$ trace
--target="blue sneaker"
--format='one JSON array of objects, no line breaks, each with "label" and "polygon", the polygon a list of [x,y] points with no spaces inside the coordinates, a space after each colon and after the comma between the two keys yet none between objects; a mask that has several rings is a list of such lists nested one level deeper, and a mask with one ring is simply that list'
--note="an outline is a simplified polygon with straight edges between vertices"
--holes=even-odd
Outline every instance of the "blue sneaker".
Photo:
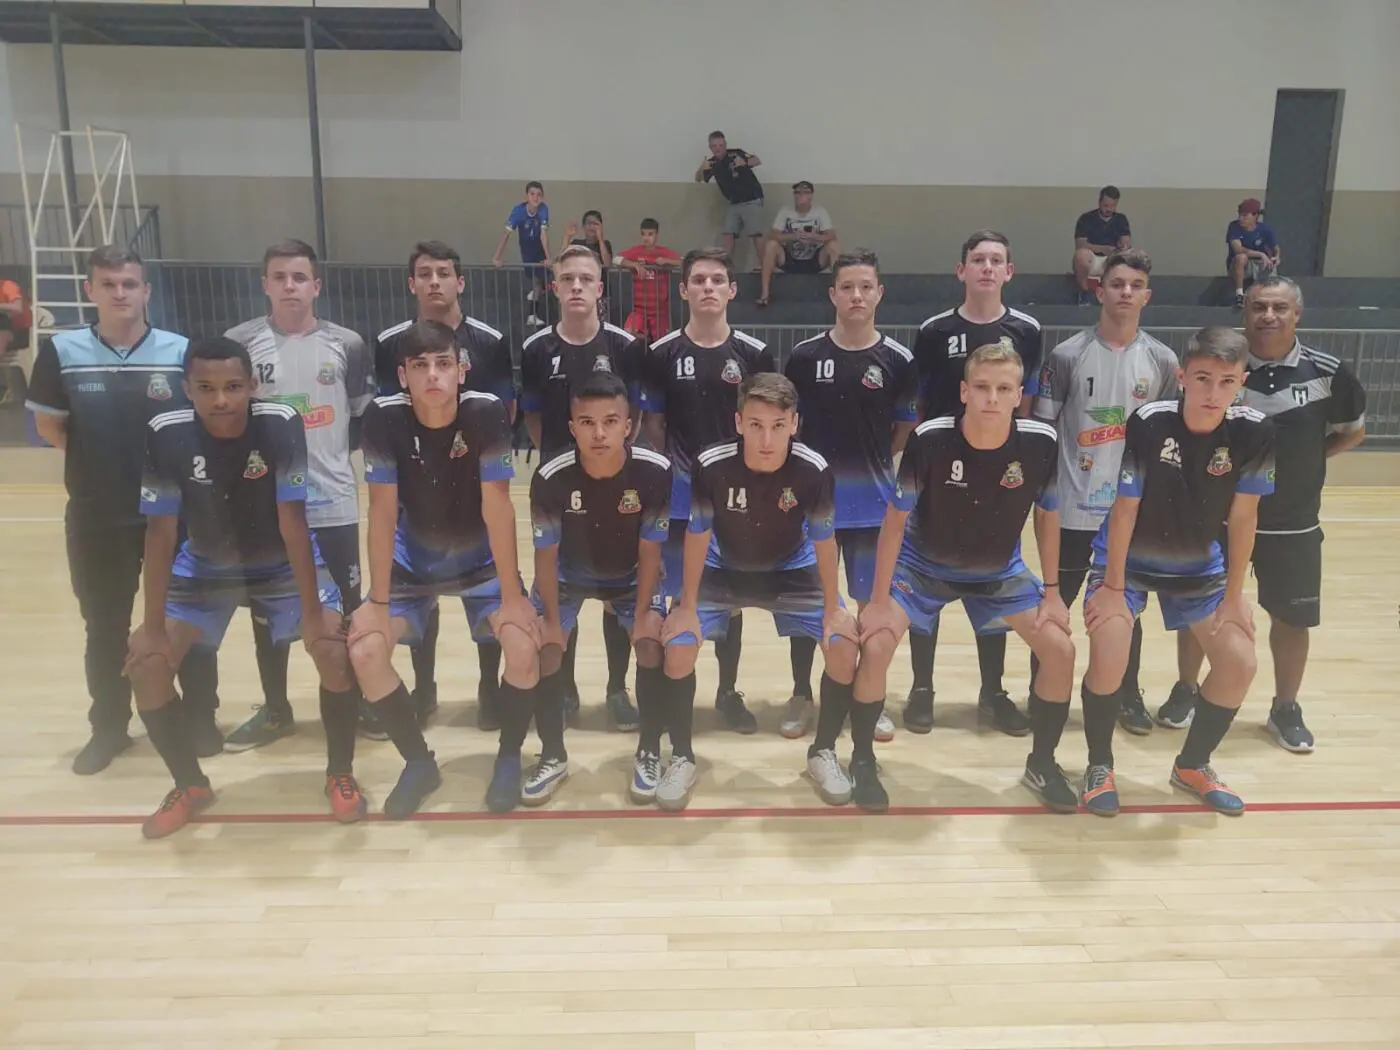
[{"label": "blue sneaker", "polygon": [[546,758],[542,757],[538,763],[530,768],[525,777],[520,794],[520,801],[526,806],[540,806],[547,802],[569,776],[568,762],[566,758]]},{"label": "blue sneaker", "polygon": [[1110,817],[1117,815],[1120,807],[1113,769],[1110,765],[1088,765],[1086,770],[1081,798],[1082,806],[1095,815]]},{"label": "blue sneaker", "polygon": [[390,819],[399,820],[412,816],[419,809],[426,798],[441,785],[441,773],[433,755],[429,753],[428,757],[407,762],[396,784],[384,801],[384,815]]},{"label": "blue sneaker", "polygon": [[492,778],[487,790],[485,799],[488,810],[493,813],[506,813],[515,809],[521,800],[522,782],[522,762],[519,756],[498,757],[495,762]]},{"label": "blue sneaker", "polygon": [[635,759],[634,774],[629,787],[629,795],[633,802],[643,805],[655,802],[657,790],[662,774],[660,755],[647,751],[639,751]]},{"label": "blue sneaker", "polygon": [[1219,813],[1232,816],[1242,815],[1246,807],[1240,796],[1223,783],[1209,764],[1194,770],[1174,764],[1170,780],[1173,786],[1198,798],[1207,806]]}]

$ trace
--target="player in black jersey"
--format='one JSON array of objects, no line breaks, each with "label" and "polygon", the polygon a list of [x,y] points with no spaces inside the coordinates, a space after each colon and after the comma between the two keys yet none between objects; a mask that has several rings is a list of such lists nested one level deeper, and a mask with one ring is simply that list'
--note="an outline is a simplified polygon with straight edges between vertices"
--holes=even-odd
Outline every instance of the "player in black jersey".
[{"label": "player in black jersey", "polygon": [[[509,419],[514,419],[515,398],[513,369],[509,347],[500,331],[463,313],[460,302],[466,284],[459,254],[444,242],[434,240],[418,242],[410,253],[408,286],[418,305],[418,320],[434,320],[455,330],[465,373],[462,388],[494,394],[506,405]],[[440,615],[434,606],[419,643],[412,650],[415,684],[412,694],[420,724],[425,724],[437,707],[435,661]],[[491,732],[499,728],[498,704],[501,652],[494,639],[486,638],[478,644],[480,675],[478,689],[478,727]],[[388,396],[401,392],[399,373],[399,345],[415,321],[405,321],[378,334],[372,347],[379,395]],[[362,729],[380,740],[388,735],[370,719],[362,720]]]},{"label": "player in black jersey", "polygon": [[[599,319],[597,303],[604,290],[601,264],[592,249],[582,244],[564,248],[554,264],[555,291],[560,303],[560,320],[556,325],[542,329],[524,341],[521,356],[522,405],[529,434],[545,463],[573,445],[570,428],[570,394],[594,371],[611,371],[624,380],[632,402],[633,434],[636,430],[645,345],[631,333]],[[632,641],[614,614],[604,610],[603,633],[608,662],[607,711],[617,728],[626,732],[637,728],[638,716],[625,687]],[[573,671],[577,629],[570,636],[563,667],[566,690],[566,710],[571,718],[577,714],[580,702]]]},{"label": "player in black jersey", "polygon": [[[655,792],[657,803],[664,809],[684,809],[698,777],[691,742],[696,657],[702,640],[723,629],[733,610],[748,606],[772,611],[779,635],[818,637],[827,663],[822,681],[821,728],[829,728],[832,741],[844,722],[858,653],[855,621],[843,607],[839,592],[833,473],[819,453],[792,439],[798,424],[796,390],[788,379],[775,373],[757,373],[743,382],[736,422],[739,440],[712,446],[699,454],[691,480],[691,514],[685,548],[682,590],[664,624],[666,696],[673,757]],[[838,805],[849,801],[851,786],[831,747],[809,751],[808,771],[825,801]]]},{"label": "player in black jersey", "polygon": [[660,771],[660,737],[665,724],[661,642],[661,547],[669,530],[672,485],[669,461],[660,453],[627,443],[630,427],[627,388],[620,378],[608,372],[591,373],[572,393],[571,426],[577,446],[541,465],[532,478],[530,497],[535,550],[533,600],[543,619],[542,677],[535,721],[543,747],[539,762],[527,772],[520,800],[530,806],[546,802],[569,774],[564,741],[563,685],[558,670],[564,639],[575,625],[584,599],[605,601],[630,633],[637,650],[637,698],[642,730],[630,792],[635,800],[645,802],[654,798]]},{"label": "player in black jersey", "polygon": [[[962,305],[927,318],[921,325],[914,346],[926,419],[962,414],[961,388],[967,357],[972,350],[1006,338],[1022,359],[1024,373],[1024,396],[1016,414],[1028,417],[1038,386],[1043,344],[1040,322],[1028,314],[1003,305],[1003,290],[1014,274],[1009,238],[995,230],[978,230],[965,240],[956,272],[965,289]],[[1005,665],[1006,633],[976,635],[980,676],[979,713],[1008,735],[1023,736],[1030,730],[1029,722],[1002,687]],[[912,732],[929,733],[934,725],[932,677],[939,621],[934,619],[930,635],[911,630],[910,650],[914,679],[902,720]]]},{"label": "player in black jersey", "polygon": [[[663,548],[667,596],[679,597],[686,527],[690,506],[690,477],[699,451],[732,437],[740,385],[751,374],[776,371],[775,359],[764,343],[730,327],[726,311],[737,290],[731,257],[723,249],[706,248],[689,251],[682,262],[680,294],[690,308],[688,325],[659,338],[647,351],[641,394],[644,433],[655,448],[664,449],[673,466],[672,512],[677,519]],[[720,674],[715,704],[731,730],[748,735],[757,731],[757,722],[737,688],[737,673],[742,643],[742,613],[736,613],[714,646]]]},{"label": "player in black jersey", "polygon": [[460,596],[475,639],[494,636],[502,646],[506,671],[500,688],[502,724],[498,760],[486,801],[492,809],[514,807],[520,792],[520,748],[534,713],[539,641],[537,618],[519,579],[514,510],[510,499],[511,429],[504,404],[492,394],[460,389],[464,372],[454,331],[439,322],[419,321],[399,341],[400,379],[406,393],[376,399],[366,412],[362,439],[370,497],[368,536],[369,588],[367,600],[353,616],[348,648],[358,681],[407,765],[383,807],[391,818],[408,817],[440,783],[439,769],[417,723],[412,699],[390,663],[393,644],[417,642],[440,595]]},{"label": "player in black jersey", "polygon": [[[1149,402],[1128,419],[1117,499],[1095,539],[1085,607],[1091,654],[1082,687],[1085,732],[1089,754],[1082,800],[1089,810],[1108,817],[1119,811],[1111,751],[1119,687],[1126,671],[1134,621],[1144,610],[1148,592],[1157,592],[1167,630],[1189,629],[1207,653],[1211,669],[1200,689],[1187,738],[1173,766],[1171,782],[1224,814],[1241,814],[1245,803],[1214,774],[1209,762],[1246,695],[1256,670],[1253,613],[1243,591],[1254,543],[1260,497],[1274,491],[1274,427],[1257,409],[1232,404],[1242,389],[1248,346],[1243,336],[1229,328],[1203,328],[1191,338],[1178,376],[1184,391],[1182,400]],[[1217,539],[1222,521],[1228,522],[1228,570]]]},{"label": "player in black jersey", "polygon": [[[1028,701],[1035,725],[1063,724],[1073,684],[1074,652],[1067,611],[1053,577],[1042,584],[1021,560],[1020,536],[1034,504],[1034,532],[1041,565],[1052,576],[1058,565],[1059,524],[1054,492],[1058,449],[1053,427],[1015,415],[1022,398],[1023,367],[1018,352],[1001,341],[970,353],[961,387],[965,413],[925,421],[917,427],[901,460],[897,486],[880,531],[874,596],[860,616],[861,656],[851,714],[853,753],[851,769],[856,804],[876,812],[887,808],[889,798],[879,780],[871,743],[878,709],[882,705],[888,668],[901,636],[911,627],[928,630],[945,605],[961,599],[976,632],[1015,630],[1041,659]],[[1078,799],[1057,765],[1036,751],[1027,760],[1025,780],[1054,809],[1074,811]]]},{"label": "player in black jersey", "polygon": [[[893,458],[902,451],[918,418],[918,378],[911,351],[876,329],[876,311],[883,295],[877,256],[866,249],[840,253],[835,262],[829,295],[837,315],[832,330],[794,346],[784,371],[798,391],[802,441],[825,457],[835,473],[836,539],[844,565],[848,593],[862,606],[871,598],[878,531],[895,486]],[[794,687],[779,728],[783,736],[794,739],[804,736],[815,720],[810,676],[816,641],[799,635],[789,640]],[[892,740],[895,726],[882,712],[874,734],[878,741]]]},{"label": "player in black jersey", "polygon": [[[247,604],[269,621],[273,638],[279,642],[300,636],[316,664],[321,683],[321,710],[327,737],[327,790],[333,814],[342,821],[359,820],[366,808],[353,774],[357,694],[342,636],[339,593],[316,552],[305,517],[307,454],[303,421],[293,406],[251,399],[255,384],[248,350],[232,339],[219,337],[191,343],[184,359],[184,387],[194,407],[158,415],[150,421],[140,507],[147,520],[143,576],[145,617],[131,637],[125,671],[150,738],[176,782],[160,807],[142,826],[146,838],[161,838],[178,830],[215,799],[182,723],[182,710],[175,694],[175,674],[193,645],[217,649],[238,605]],[[182,514],[188,538],[176,549]]]}]

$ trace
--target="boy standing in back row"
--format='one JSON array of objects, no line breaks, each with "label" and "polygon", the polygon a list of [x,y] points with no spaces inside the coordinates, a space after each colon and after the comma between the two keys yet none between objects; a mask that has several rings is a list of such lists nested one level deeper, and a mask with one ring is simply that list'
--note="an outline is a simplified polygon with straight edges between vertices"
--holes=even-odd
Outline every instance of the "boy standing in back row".
[{"label": "boy standing in back row", "polygon": [[549,254],[548,235],[549,209],[543,200],[544,192],[542,184],[533,180],[525,186],[526,199],[513,208],[506,221],[505,229],[493,255],[493,265],[499,269],[503,264],[503,252],[512,232],[518,232],[521,255],[525,276],[532,284],[526,298],[530,305],[526,323],[532,327],[541,327],[545,322],[540,313],[541,303],[547,312],[548,300],[546,293]]},{"label": "boy standing in back row", "polygon": [[640,225],[640,243],[624,250],[616,256],[619,267],[633,272],[633,298],[632,309],[624,324],[625,330],[650,342],[657,340],[670,329],[670,271],[680,266],[682,258],[670,249],[658,244],[659,222],[652,218],[644,218]]}]

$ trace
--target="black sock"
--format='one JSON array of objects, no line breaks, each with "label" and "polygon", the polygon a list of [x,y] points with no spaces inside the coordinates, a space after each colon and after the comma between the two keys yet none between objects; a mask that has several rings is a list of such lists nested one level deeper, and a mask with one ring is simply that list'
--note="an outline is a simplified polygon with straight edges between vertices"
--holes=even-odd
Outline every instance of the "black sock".
[{"label": "black sock", "polygon": [[561,674],[556,672],[550,675],[541,677],[535,697],[534,718],[537,733],[541,743],[541,758],[568,759],[564,743],[565,722],[564,707],[564,686]]},{"label": "black sock", "polygon": [[564,694],[568,696],[578,696],[578,689],[575,676],[575,668],[579,628],[576,623],[567,638],[559,672],[562,676]]},{"label": "black sock", "polygon": [[500,679],[500,667],[502,659],[502,650],[500,644],[493,639],[481,641],[478,645],[478,656],[480,675],[479,682],[499,685]]},{"label": "black sock", "polygon": [[186,731],[180,698],[176,696],[160,708],[140,710],[140,716],[147,729],[149,738],[164,762],[178,788],[209,787],[209,782],[203,773],[196,753]]},{"label": "black sock", "polygon": [[327,775],[352,775],[359,713],[360,692],[356,687],[343,692],[333,692],[321,686],[319,692],[321,717],[326,735],[327,747]]},{"label": "black sock", "polygon": [[1134,623],[1129,653],[1129,658],[1123,682],[1119,692],[1120,697],[1136,698],[1140,689],[1139,678],[1143,637],[1143,631],[1140,617]]},{"label": "black sock", "polygon": [[501,725],[497,758],[514,757],[518,759],[532,719],[535,713],[536,690],[519,688],[503,680],[499,694],[501,703],[500,716]]},{"label": "black sock", "polygon": [[410,650],[414,674],[414,689],[435,686],[436,650],[440,626],[440,609],[438,605],[434,605],[426,620],[422,640]]},{"label": "black sock", "polygon": [[218,664],[216,651],[199,646],[191,648],[181,663],[177,677],[178,688],[186,714],[186,719],[192,721],[198,718],[211,719],[219,706],[218,689]]},{"label": "black sock", "polygon": [[1044,700],[1032,691],[1029,696],[1029,713],[1033,734],[1032,759],[1045,763],[1053,762],[1056,749],[1061,738],[1069,713],[1069,703],[1055,703]]},{"label": "black sock", "polygon": [[659,756],[661,751],[661,737],[666,728],[668,713],[667,696],[668,692],[664,673],[660,667],[648,667],[638,666],[636,676],[636,699],[639,715],[640,727],[638,752],[648,752]]},{"label": "black sock", "polygon": [[915,631],[909,632],[910,657],[913,674],[913,688],[932,690],[933,670],[938,633],[938,621],[934,620],[932,634],[925,634]]},{"label": "black sock", "polygon": [[694,759],[692,739],[694,699],[696,688],[696,674],[692,672],[682,679],[665,678],[667,701],[667,725],[674,755]]},{"label": "black sock", "polygon": [[1081,697],[1083,710],[1084,732],[1088,750],[1088,764],[1113,766],[1112,739],[1120,707],[1117,694],[1097,694],[1090,691],[1085,685],[1081,685]]},{"label": "black sock", "polygon": [[609,694],[626,689],[626,681],[631,659],[631,642],[628,632],[623,626],[615,613],[605,609],[603,617],[603,635],[607,659],[608,679],[606,690]]},{"label": "black sock", "polygon": [[1007,638],[1005,633],[976,635],[976,645],[981,682],[981,695],[988,696],[997,694],[1003,691],[1002,679],[1004,674]]},{"label": "black sock", "polygon": [[1228,731],[1236,715],[1236,710],[1215,705],[1202,693],[1198,693],[1194,716],[1181,751],[1176,760],[1176,766],[1187,769],[1198,769],[1209,764],[1213,753]]},{"label": "black sock", "polygon": [[836,682],[824,672],[820,680],[820,700],[815,738],[809,750],[809,756],[820,750],[834,750],[839,735],[851,710],[853,702],[853,684],[844,684]]},{"label": "black sock", "polygon": [[721,693],[734,691],[737,686],[738,667],[742,649],[742,613],[736,613],[730,617],[725,637],[716,642],[715,651],[718,667],[719,689]]},{"label": "black sock", "polygon": [[270,712],[281,720],[291,719],[292,712],[288,697],[288,673],[289,645],[274,645],[269,624],[259,616],[253,616],[253,633],[256,659],[264,700]]},{"label": "black sock", "polygon": [[432,757],[417,721],[416,710],[406,685],[401,681],[399,686],[390,694],[371,704],[380,725],[387,733],[402,757],[407,762]]},{"label": "black sock", "polygon": [[[793,695],[813,699],[813,694],[810,680],[817,644],[815,639],[803,636],[795,636],[790,639],[790,658],[793,680]],[[825,677],[822,687],[825,696]]]},{"label": "black sock", "polygon": [[874,751],[873,747],[875,727],[883,710],[884,704],[883,699],[873,703],[851,702],[850,713],[853,761],[863,759],[874,761]]}]

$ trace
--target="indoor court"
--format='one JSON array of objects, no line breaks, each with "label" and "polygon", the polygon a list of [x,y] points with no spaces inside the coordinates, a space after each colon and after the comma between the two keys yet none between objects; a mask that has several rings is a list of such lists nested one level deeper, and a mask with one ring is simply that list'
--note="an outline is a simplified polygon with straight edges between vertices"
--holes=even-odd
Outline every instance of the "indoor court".
[{"label": "indoor court", "polygon": [[[1399,488],[1333,486],[1326,495],[1326,622],[1316,633],[1304,694],[1319,743],[1312,756],[1286,755],[1262,730],[1272,675],[1261,629],[1259,678],[1217,764],[1251,808],[1240,820],[1210,814],[1166,784],[1180,734],[1115,735],[1124,813],[1114,820],[1046,814],[1018,782],[1027,744],[975,726],[976,660],[964,616],[947,615],[936,673],[936,731],[876,746],[895,808],[885,817],[823,807],[801,774],[805,744],[777,736],[777,711],[789,689],[787,653],[764,614],[750,612],[739,684],[761,719],[757,737],[725,733],[712,710],[714,658],[701,653],[696,732],[702,781],[685,815],[635,808],[624,797],[633,743],[603,727],[601,644],[582,648],[583,726],[567,734],[573,776],[547,808],[491,818],[481,804],[496,739],[474,728],[476,665],[459,611],[445,602],[439,673],[444,702],[428,737],[443,764],[444,784],[412,823],[333,824],[320,795],[323,749],[308,658],[294,650],[292,699],[300,718],[298,734],[260,751],[219,756],[206,764],[220,800],[199,825],[166,842],[142,842],[138,824],[168,786],[165,771],[143,737],[98,780],[72,777],[67,765],[84,735],[79,621],[66,582],[57,484],[4,486],[4,721],[9,793],[0,811],[4,946],[0,948],[0,1044],[9,1047],[199,1047],[231,1050],[597,1048],[612,1050],[766,1050],[800,1043],[820,1048],[1357,1047],[1392,1050],[1400,1040],[1400,794],[1390,773],[1400,717],[1391,701],[1400,666],[1393,581],[1400,572]],[[247,616],[238,615],[221,654],[221,723],[227,730],[259,699]],[[1153,709],[1173,681],[1174,649],[1151,608],[1143,677]],[[359,740],[358,769],[375,811],[399,764],[390,744]],[[1076,702],[1060,757],[1073,776],[1084,755]],[[1023,646],[1011,642],[1007,688],[1024,699]],[[896,720],[910,676],[901,650],[889,690]],[[1360,477],[1386,453],[1359,453],[1345,473]],[[596,604],[583,612],[585,640],[599,632]]]}]

